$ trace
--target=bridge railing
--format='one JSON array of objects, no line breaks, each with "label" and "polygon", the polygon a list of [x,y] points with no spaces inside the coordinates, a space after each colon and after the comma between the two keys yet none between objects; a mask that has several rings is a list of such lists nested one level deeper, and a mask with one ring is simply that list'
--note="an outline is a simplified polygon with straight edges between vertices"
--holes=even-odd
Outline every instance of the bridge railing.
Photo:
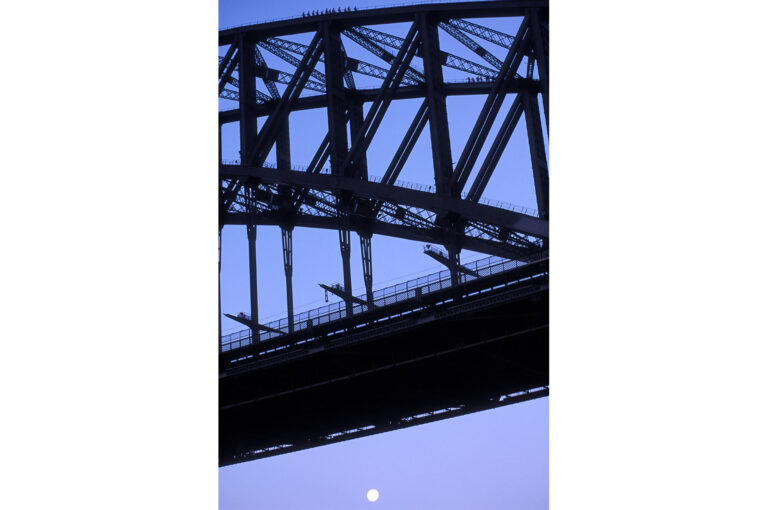
[{"label": "bridge railing", "polygon": [[[444,270],[373,291],[373,307],[381,307],[416,298],[419,294],[424,295],[451,287],[450,271]],[[294,331],[299,331],[342,319],[347,317],[346,303],[342,300],[322,307],[294,314]],[[539,254],[526,261],[518,261],[492,256],[468,263],[463,265],[478,274],[481,278],[519,267],[546,257],[546,254]],[[251,330],[245,329],[222,337],[222,351],[227,351],[250,345],[253,341]],[[289,333],[287,317],[266,324],[264,325],[282,332],[262,331],[257,335],[257,341],[264,341]],[[352,316],[368,310],[368,306],[354,303],[352,307]],[[460,283],[476,280],[476,276],[463,273],[459,275]],[[363,294],[357,297],[365,302],[367,296]],[[251,318],[243,313],[245,318]]]}]

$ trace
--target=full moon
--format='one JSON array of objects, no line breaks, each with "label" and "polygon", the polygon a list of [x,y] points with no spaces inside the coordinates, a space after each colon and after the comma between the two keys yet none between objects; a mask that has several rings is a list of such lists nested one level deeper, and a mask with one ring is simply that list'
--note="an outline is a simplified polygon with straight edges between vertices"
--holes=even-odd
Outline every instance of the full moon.
[{"label": "full moon", "polygon": [[375,489],[370,489],[367,493],[366,495],[367,499],[371,502],[376,502],[379,497],[379,492]]}]

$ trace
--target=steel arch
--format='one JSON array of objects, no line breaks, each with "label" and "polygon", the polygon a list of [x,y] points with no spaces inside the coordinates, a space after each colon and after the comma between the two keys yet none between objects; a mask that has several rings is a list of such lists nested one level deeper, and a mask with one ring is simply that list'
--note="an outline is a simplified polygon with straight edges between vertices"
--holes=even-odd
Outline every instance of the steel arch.
[{"label": "steel arch", "polygon": [[[374,234],[445,245],[455,270],[461,248],[520,260],[548,246],[548,166],[544,132],[548,123],[548,1],[509,0],[428,4],[336,12],[308,12],[300,17],[226,29],[219,32],[219,93],[220,97],[219,128],[230,122],[239,122],[240,161],[220,161],[220,225],[248,225],[249,244],[255,243],[256,225],[280,225],[286,237],[295,226],[338,229],[345,276],[344,288],[349,288],[349,231],[355,231],[367,243]],[[481,196],[513,131],[524,116],[529,148],[538,211],[530,212],[487,201]],[[423,101],[382,177],[368,175],[367,150],[392,101],[418,98]],[[290,113],[310,109],[324,109],[328,117],[328,131],[307,168],[297,168],[291,164],[289,125]],[[456,94],[486,97],[461,154],[451,155],[446,97]],[[419,136],[426,128],[431,145],[434,184],[418,189],[397,179]],[[522,17],[517,33],[505,34],[469,19]],[[460,43],[476,55],[478,62],[441,50],[438,31]],[[374,63],[348,57],[344,45],[355,44],[367,51]],[[489,136],[507,95],[515,96],[495,136]],[[271,68],[262,54],[266,52],[292,66],[293,73]],[[409,31],[404,38],[387,32],[388,23],[409,23]],[[445,82],[445,68],[466,73],[466,83]],[[357,88],[355,74],[381,80],[377,87]],[[252,317],[257,319],[255,281],[252,276]],[[298,34],[310,34],[310,44],[289,39]],[[275,147],[277,162],[265,161]],[[491,145],[483,159],[479,158],[485,145]],[[255,250],[251,250],[251,264],[255,266]],[[266,92],[257,89],[257,82],[262,82]],[[492,55],[491,47],[505,58]],[[363,105],[371,105],[365,116]],[[292,270],[286,262],[286,276]]]}]

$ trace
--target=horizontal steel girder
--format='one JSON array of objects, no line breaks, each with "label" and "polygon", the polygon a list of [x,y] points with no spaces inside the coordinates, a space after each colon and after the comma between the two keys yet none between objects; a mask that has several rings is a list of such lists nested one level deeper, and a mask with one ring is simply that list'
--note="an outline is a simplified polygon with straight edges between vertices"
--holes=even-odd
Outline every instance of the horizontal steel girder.
[{"label": "horizontal steel girder", "polygon": [[281,20],[225,29],[219,32],[219,46],[230,44],[236,36],[243,35],[254,40],[271,36],[280,36],[316,31],[319,21],[333,21],[341,28],[364,25],[369,26],[413,21],[415,13],[432,12],[445,19],[460,18],[464,19],[523,16],[526,8],[548,8],[550,0],[491,0],[489,1],[472,1],[449,3],[421,4],[375,9],[361,9],[356,11],[335,13]]},{"label": "horizontal steel girder", "polygon": [[[426,243],[443,244],[445,240],[441,229],[437,227],[427,229],[377,221],[366,225],[367,232],[374,234]],[[516,260],[522,260],[530,254],[517,247],[497,241],[466,236],[461,241],[463,249]],[[251,224],[281,226],[286,219],[280,214],[263,212],[259,213],[227,212],[220,215],[220,225],[247,225]],[[291,225],[295,227],[316,228],[332,230],[339,230],[339,219],[335,217],[298,214],[291,217]]]},{"label": "horizontal steel girder", "polygon": [[324,174],[309,174],[305,172],[280,170],[257,167],[245,167],[237,165],[220,165],[220,179],[237,179],[256,178],[265,183],[287,185],[302,188],[350,192],[359,197],[396,202],[429,210],[456,214],[467,220],[488,223],[505,228],[509,230],[544,239],[548,238],[548,221],[516,212],[472,202],[452,197],[440,196],[436,194],[356,179]]},{"label": "horizontal steel girder", "polygon": [[[442,85],[445,96],[472,95],[488,94],[493,86],[493,82],[465,83],[455,83],[447,82]],[[327,107],[327,101],[326,94],[301,97],[288,107],[291,112]],[[541,91],[540,81],[523,78],[510,79],[510,85],[504,92],[509,93],[518,93],[526,89],[536,93]],[[424,88],[420,86],[412,86],[402,85],[393,91],[392,100],[420,98],[425,98]],[[365,103],[374,101],[380,89],[357,89],[354,93],[354,97]],[[236,109],[219,111],[220,123],[227,123],[239,120],[239,115]],[[269,104],[254,105],[253,113],[259,116],[267,116],[274,107]]]}]

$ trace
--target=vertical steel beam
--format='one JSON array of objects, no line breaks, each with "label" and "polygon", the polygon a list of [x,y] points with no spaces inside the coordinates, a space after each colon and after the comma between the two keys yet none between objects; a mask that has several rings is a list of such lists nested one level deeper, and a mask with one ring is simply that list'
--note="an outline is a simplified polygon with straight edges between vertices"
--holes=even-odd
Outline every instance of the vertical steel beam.
[{"label": "vertical steel beam", "polygon": [[[290,217],[292,213],[288,204],[292,204],[291,188],[286,186],[278,186],[278,192],[281,198],[281,213],[284,217],[281,227],[284,269],[286,281],[286,292],[287,310],[289,333],[294,332],[294,322],[292,280],[293,259],[292,254],[292,234],[293,228]],[[276,140],[276,154],[278,170],[291,170],[289,113],[280,127]]]},{"label": "vertical steel beam", "polygon": [[[344,163],[348,152],[348,145],[346,121],[346,113],[347,107],[344,86],[344,63],[339,29],[324,21],[319,29],[323,39],[326,85],[329,150],[331,170],[333,175],[351,176],[351,169],[345,167]],[[339,238],[344,278],[344,290],[346,294],[351,294],[350,241],[350,231],[342,226],[339,230]],[[347,317],[352,316],[352,303],[350,299],[345,299]],[[342,195],[337,198],[340,205],[346,203],[346,198]]]},{"label": "vertical steel beam", "polygon": [[[278,132],[276,140],[276,149],[277,169],[286,171],[291,170],[290,137],[289,117],[287,115]],[[290,203],[291,195],[291,188],[286,186],[278,186],[278,192],[281,198],[281,212],[284,216],[291,212],[285,209],[285,205]]]},{"label": "vertical steel beam", "polygon": [[[254,325],[258,324],[258,304],[257,281],[256,248],[257,229],[256,225],[247,225],[247,232],[249,256],[249,282],[250,298],[251,320]],[[255,344],[258,340],[259,336],[259,332],[256,327],[252,327],[252,338]]]},{"label": "vertical steel beam", "polygon": [[422,56],[424,65],[425,85],[425,92],[428,109],[435,183],[437,194],[453,194],[449,187],[449,182],[453,171],[445,95],[443,83],[442,64],[437,27],[438,19],[425,14],[419,14],[417,19],[422,41]]},{"label": "vertical steel beam", "polygon": [[[342,227],[339,231],[340,248],[342,257],[344,280],[344,293],[348,296],[350,296],[352,292],[350,260],[350,231]],[[346,316],[350,317],[353,312],[352,299],[345,299],[346,309]]]},{"label": "vertical steel beam", "polygon": [[538,211],[540,218],[548,218],[548,202],[549,198],[548,167],[542,129],[540,112],[536,93],[522,90],[521,94],[525,115],[528,139]]},{"label": "vertical steel beam", "polygon": [[[238,40],[239,73],[240,147],[241,165],[246,165],[246,157],[250,152],[258,134],[257,125],[257,116],[251,111],[251,104],[255,103],[256,91],[256,80],[254,70],[254,45],[242,37]],[[250,224],[246,226],[249,252],[249,282],[251,317],[254,324],[258,324],[258,299],[256,255],[256,225]],[[258,329],[252,327],[252,338],[254,342],[258,341],[259,333]],[[250,195],[253,191],[249,190]]]},{"label": "vertical steel beam", "polygon": [[368,310],[373,309],[373,302],[372,283],[373,279],[372,270],[372,260],[371,237],[370,235],[360,235],[360,239],[364,280],[366,289],[366,300],[368,304]]},{"label": "vertical steel beam", "polygon": [[533,43],[533,48],[537,66],[541,88],[543,106],[546,125],[548,126],[549,97],[548,92],[549,79],[548,78],[548,55],[546,48],[542,27],[542,23],[548,23],[548,19],[543,19],[539,14],[538,9],[527,9],[527,15],[530,20],[530,26]]},{"label": "vertical steel beam", "polygon": [[292,250],[292,229],[282,228],[281,231],[282,236],[283,256],[284,266],[286,281],[287,311],[288,319],[289,333],[294,332],[294,317],[293,304],[292,281],[292,269],[293,265]]},{"label": "vertical steel beam", "polygon": [[254,72],[254,67],[253,44],[246,41],[242,36],[238,42],[239,46],[238,54],[239,60],[239,101],[240,123],[240,157],[242,166],[246,164],[246,157],[252,149],[252,146],[257,136],[257,116],[252,110],[252,106],[255,102],[256,96],[256,78]]},{"label": "vertical steel beam", "polygon": [[451,281],[451,285],[454,287],[458,286],[459,282],[458,275],[459,258],[458,249],[455,243],[447,243],[446,246],[448,252],[450,265],[449,268]]},{"label": "vertical steel beam", "polygon": [[[348,108],[350,124],[350,137],[353,141],[363,129],[364,124],[363,109],[363,104],[361,100],[356,99],[348,103]],[[368,179],[367,162],[366,147],[363,147],[359,156],[353,166],[354,177],[358,177],[364,180]]]},{"label": "vertical steel beam", "polygon": [[327,22],[321,24],[321,31],[323,40],[326,86],[327,108],[331,171],[335,175],[352,176],[340,173],[344,171],[342,166],[348,151],[348,146],[346,122],[346,103],[344,85],[344,65],[340,33],[331,23]]}]

